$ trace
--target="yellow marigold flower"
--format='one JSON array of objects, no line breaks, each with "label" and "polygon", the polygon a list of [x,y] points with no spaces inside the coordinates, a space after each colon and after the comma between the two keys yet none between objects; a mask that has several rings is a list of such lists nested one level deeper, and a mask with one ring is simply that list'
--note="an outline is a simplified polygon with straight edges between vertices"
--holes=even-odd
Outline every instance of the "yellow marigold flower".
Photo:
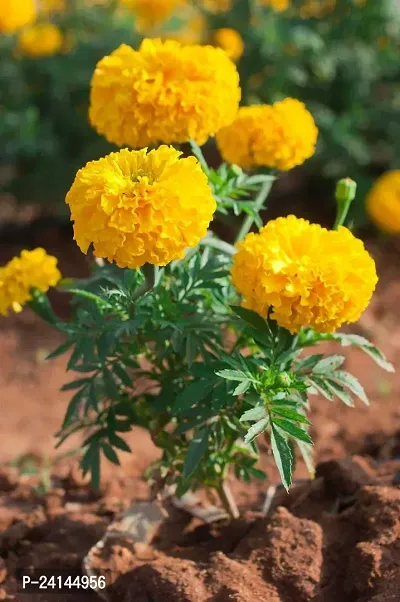
[{"label": "yellow marigold flower", "polygon": [[377,180],[368,195],[366,201],[367,211],[374,222],[383,230],[393,234],[400,234],[400,170],[394,170],[385,173]]},{"label": "yellow marigold flower", "polygon": [[368,305],[377,282],[375,263],[364,247],[362,241],[358,239],[345,227],[340,227],[338,231],[329,231],[317,225],[291,215],[271,221],[256,234],[250,232],[238,246],[239,250],[233,259],[232,282],[242,294],[244,299],[243,306],[256,312],[265,317],[271,307],[273,319],[294,334],[303,327],[312,327],[319,332],[333,332],[343,324],[355,322]]},{"label": "yellow marigold flower", "polygon": [[240,108],[236,120],[230,125],[220,130],[216,138],[219,149],[225,161],[246,168],[253,168],[259,166],[265,166],[285,171],[289,170],[296,166],[300,165],[314,154],[318,131],[313,118],[302,102],[291,98],[286,99],[273,105],[258,105]]},{"label": "yellow marigold flower", "polygon": [[61,13],[65,12],[66,8],[66,0],[39,0],[38,4],[40,13],[46,15],[50,15],[54,13]]},{"label": "yellow marigold flower", "polygon": [[0,268],[0,315],[6,315],[10,309],[19,312],[26,303],[32,299],[31,291],[34,287],[45,293],[52,286],[56,286],[61,277],[61,275],[57,267],[57,259],[47,254],[45,250],[41,248],[30,251],[24,249],[19,257],[15,257],[3,267]]},{"label": "yellow marigold flower", "polygon": [[239,77],[235,66],[221,49],[208,46],[183,46],[174,40],[145,39],[137,51],[126,45],[121,46],[109,56],[104,57],[97,65],[91,84],[90,121],[97,131],[113,143],[138,148],[159,142],[169,143],[182,143],[192,139],[203,145],[210,135],[214,135],[220,128],[231,123],[236,115],[240,98]]},{"label": "yellow marigold flower", "polygon": [[0,5],[0,33],[11,34],[28,25],[34,22],[36,17],[36,7],[35,0],[1,0]]},{"label": "yellow marigold flower", "polygon": [[179,6],[185,4],[184,0],[120,0],[121,5],[133,12],[137,19],[137,27],[139,31],[147,31],[169,19],[174,13]]},{"label": "yellow marigold flower", "polygon": [[274,9],[274,10],[278,12],[282,12],[288,9],[290,5],[290,0],[259,0],[260,5],[268,6]]},{"label": "yellow marigold flower", "polygon": [[18,44],[19,48],[23,54],[33,57],[51,56],[60,51],[63,45],[63,34],[57,26],[51,23],[40,23],[23,29],[19,35]]},{"label": "yellow marigold flower", "polygon": [[86,253],[92,242],[95,256],[116,262],[119,267],[138,268],[144,264],[163,265],[183,257],[185,249],[196,246],[201,238],[205,236],[216,207],[207,179],[195,157],[179,158],[182,153],[173,148],[164,145],[149,152],[145,149],[134,151],[124,149],[99,160],[90,162],[78,172],[66,199],[71,211],[71,218],[74,222],[74,237],[82,251]]},{"label": "yellow marigold flower", "polygon": [[312,17],[316,18],[320,18],[333,11],[336,7],[336,0],[305,0],[302,7],[300,9],[300,16],[303,18],[308,18]]},{"label": "yellow marigold flower", "polygon": [[222,28],[215,31],[213,38],[214,44],[219,47],[223,49],[234,62],[238,61],[241,57],[244,51],[244,44],[243,40],[241,36],[236,30],[229,28]]},{"label": "yellow marigold flower", "polygon": [[232,7],[233,0],[198,0],[199,6],[205,10],[213,14],[217,14],[224,13],[228,12]]}]

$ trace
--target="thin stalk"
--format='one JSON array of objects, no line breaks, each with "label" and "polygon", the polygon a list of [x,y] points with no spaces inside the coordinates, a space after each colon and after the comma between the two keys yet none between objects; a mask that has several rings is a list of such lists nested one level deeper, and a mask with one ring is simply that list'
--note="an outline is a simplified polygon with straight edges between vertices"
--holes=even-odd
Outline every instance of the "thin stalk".
[{"label": "thin stalk", "polygon": [[233,495],[231,490],[227,482],[223,481],[219,487],[217,488],[217,492],[224,508],[229,514],[233,519],[239,519],[240,514]]},{"label": "thin stalk", "polygon": [[200,241],[200,245],[202,246],[215,248],[230,256],[234,255],[237,251],[234,246],[230,245],[230,244],[215,237],[209,236],[204,238]]},{"label": "thin stalk", "polygon": [[[271,190],[274,181],[271,177],[271,179],[266,181],[262,186],[255,200],[254,205],[255,210],[258,214],[263,207],[264,203],[268,196]],[[254,220],[253,216],[248,215],[243,222],[238,234],[235,242],[240,242],[247,234],[250,230],[253,224]]]},{"label": "thin stalk", "polygon": [[134,302],[148,292],[154,287],[156,280],[158,269],[158,267],[147,263],[142,266],[141,270],[144,274],[145,278],[144,282],[138,287],[132,296],[131,301]]}]

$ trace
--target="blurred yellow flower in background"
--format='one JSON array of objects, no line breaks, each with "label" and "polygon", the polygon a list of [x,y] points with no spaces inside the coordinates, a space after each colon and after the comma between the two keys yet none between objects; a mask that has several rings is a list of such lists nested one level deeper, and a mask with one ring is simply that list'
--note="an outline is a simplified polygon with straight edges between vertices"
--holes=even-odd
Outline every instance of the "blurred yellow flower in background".
[{"label": "blurred yellow flower in background", "polygon": [[394,170],[385,173],[377,180],[368,195],[366,201],[367,211],[373,221],[384,231],[394,234],[400,233],[400,170]]},{"label": "blurred yellow flower in background", "polygon": [[162,265],[183,257],[185,249],[196,246],[202,237],[206,235],[209,224],[216,209],[216,204],[206,177],[195,157],[181,158],[181,153],[173,148],[164,145],[147,153],[147,149],[132,151],[125,149],[88,164],[78,172],[66,199],[71,211],[71,218],[74,222],[74,237],[84,254],[93,243],[95,256],[114,261],[120,267],[138,268],[147,263]]},{"label": "blurred yellow flower in background", "polygon": [[46,56],[50,56],[59,52],[63,45],[64,38],[60,29],[55,25],[51,23],[38,23],[22,30],[18,38],[18,46],[20,51],[25,55],[36,58]]},{"label": "blurred yellow flower in background", "polygon": [[160,142],[169,143],[182,143],[192,139],[201,144],[223,127],[231,123],[236,115],[240,98],[239,78],[236,68],[225,52],[218,48],[196,45],[184,46],[173,40],[145,39],[137,51],[126,45],[122,45],[109,56],[104,57],[98,64],[92,79],[89,116],[92,126],[109,141],[121,146],[126,145],[137,148]]},{"label": "blurred yellow flower in background", "polygon": [[213,37],[213,44],[223,49],[232,60],[236,62],[240,59],[243,54],[244,50],[244,44],[243,40],[241,36],[236,30],[229,28],[222,28],[215,31]]},{"label": "blurred yellow flower in background", "polygon": [[275,10],[275,11],[280,12],[284,11],[288,9],[290,5],[290,0],[259,0],[259,4],[270,7]]},{"label": "blurred yellow flower in background", "polygon": [[296,334],[303,327],[312,327],[318,332],[331,333],[344,324],[357,321],[368,305],[378,280],[374,261],[365,249],[362,241],[358,239],[346,228],[340,227],[338,231],[329,231],[317,224],[311,224],[307,221],[291,215],[271,221],[256,234],[251,232],[238,246],[238,252],[233,257],[232,281],[244,298],[243,306],[257,312],[265,318],[271,308],[273,318],[283,327]]},{"label": "blurred yellow flower in background", "polygon": [[39,0],[38,5],[40,13],[46,15],[50,15],[54,13],[61,13],[65,11],[67,7],[67,3],[66,0]]},{"label": "blurred yellow flower in background", "polygon": [[48,255],[44,249],[37,248],[31,251],[23,250],[19,257],[15,257],[3,267],[0,268],[0,315],[6,315],[10,309],[16,312],[21,311],[23,306],[32,299],[31,289],[35,288],[42,292],[46,292],[51,286],[56,286],[61,278],[61,274],[57,267],[57,260],[54,256]]},{"label": "blurred yellow flower in background", "polygon": [[318,131],[313,118],[302,102],[291,98],[286,99],[271,105],[258,105],[240,108],[237,117],[233,123],[218,132],[216,138],[218,147],[224,160],[232,164],[236,164],[244,168],[268,167],[286,171],[300,165],[314,154],[318,135]]},{"label": "blurred yellow flower in background", "polygon": [[197,0],[197,4],[202,8],[207,11],[213,14],[216,14],[228,12],[231,8],[234,0]]},{"label": "blurred yellow flower in background", "polygon": [[28,25],[34,22],[36,18],[36,7],[35,0],[1,0],[0,5],[0,33],[11,34]]},{"label": "blurred yellow flower in background", "polygon": [[145,32],[164,22],[172,16],[177,9],[177,8],[186,4],[185,0],[120,0],[120,4],[130,10],[135,16],[137,20],[137,26],[138,30]]}]

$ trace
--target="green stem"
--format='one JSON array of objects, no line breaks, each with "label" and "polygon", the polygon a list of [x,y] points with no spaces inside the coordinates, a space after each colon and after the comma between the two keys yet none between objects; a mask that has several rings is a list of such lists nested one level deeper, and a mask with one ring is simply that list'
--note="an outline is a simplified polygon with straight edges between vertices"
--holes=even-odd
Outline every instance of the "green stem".
[{"label": "green stem", "polygon": [[333,230],[337,230],[340,226],[343,226],[346,220],[352,201],[353,200],[349,200],[342,205],[341,205],[337,215],[336,218],[335,222],[333,226]]},{"label": "green stem", "polygon": [[238,519],[240,515],[237,505],[227,481],[223,481],[217,489],[218,494],[224,508],[233,519]]},{"label": "green stem", "polygon": [[233,256],[237,251],[234,246],[230,245],[230,244],[215,237],[210,236],[203,238],[200,242],[201,246],[209,247],[217,249],[230,256]]},{"label": "green stem", "polygon": [[[255,200],[254,205],[255,210],[258,214],[262,208],[271,190],[274,181],[271,177],[271,179],[266,181],[262,186]],[[236,238],[236,242],[240,242],[247,234],[250,230],[252,226],[254,221],[254,216],[248,215],[243,222],[238,234]]]},{"label": "green stem", "polygon": [[142,266],[141,270],[145,277],[144,281],[136,290],[132,296],[131,301],[134,302],[148,292],[151,291],[155,284],[158,270],[158,267],[147,263]]}]

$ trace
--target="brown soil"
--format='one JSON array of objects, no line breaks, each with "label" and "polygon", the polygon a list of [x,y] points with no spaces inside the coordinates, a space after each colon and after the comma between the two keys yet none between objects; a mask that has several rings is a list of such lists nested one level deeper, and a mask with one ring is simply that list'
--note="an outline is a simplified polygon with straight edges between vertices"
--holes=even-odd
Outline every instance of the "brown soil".
[{"label": "brown soil", "polygon": [[[279,481],[266,442],[262,447],[262,465],[268,472],[271,482],[246,485],[231,482],[243,516],[234,523],[205,526],[178,509],[172,512],[149,547],[133,545],[121,538],[108,555],[98,556],[98,570],[112,572],[113,584],[108,589],[109,600],[117,602],[390,602],[400,600],[400,408],[399,404],[400,374],[386,375],[364,354],[353,350],[348,353],[347,368],[361,379],[371,399],[371,409],[360,405],[353,409],[315,397],[311,399],[316,458],[320,461],[316,479],[296,485],[289,496],[279,489],[266,519],[260,513],[267,487]],[[149,492],[141,477],[145,468],[158,454],[145,432],[135,428],[127,439],[135,453],[122,455],[119,469],[104,461],[102,492],[97,497],[80,477],[72,459],[64,459],[53,468],[47,469],[54,456],[54,437],[68,402],[68,394],[58,391],[65,380],[65,357],[45,363],[44,355],[61,341],[56,334],[28,311],[0,322],[0,392],[2,416],[0,423],[0,463],[14,463],[0,474],[0,600],[12,599],[36,602],[58,602],[59,594],[20,594],[15,577],[17,569],[25,571],[32,567],[80,572],[83,558],[104,533],[113,518],[134,500],[145,500]],[[395,267],[400,252],[393,248],[378,256],[381,273],[380,290],[357,328],[360,334],[369,334],[386,352],[396,366],[400,355],[399,316],[400,279]],[[60,243],[57,232],[46,246],[59,257],[65,276],[86,272],[73,244]],[[24,474],[33,462],[51,472],[51,491],[43,497],[36,492],[41,476]],[[97,600],[95,592],[62,597],[69,602]],[[59,312],[67,312],[67,299],[61,298],[56,302]],[[295,476],[299,479],[308,476],[300,462]],[[79,440],[67,442],[60,452],[79,446]],[[7,255],[19,249],[7,249]]]}]

